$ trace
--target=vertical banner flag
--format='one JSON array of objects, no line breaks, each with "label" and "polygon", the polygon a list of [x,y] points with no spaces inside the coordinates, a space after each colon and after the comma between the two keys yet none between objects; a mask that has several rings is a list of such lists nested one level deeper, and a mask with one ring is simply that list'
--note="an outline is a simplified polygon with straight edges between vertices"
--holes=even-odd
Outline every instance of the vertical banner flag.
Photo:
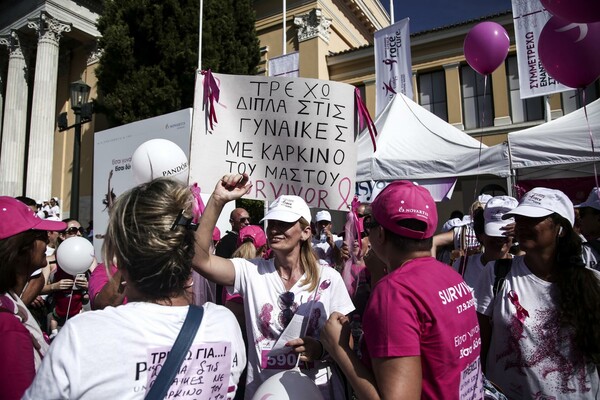
[{"label": "vertical banner flag", "polygon": [[196,181],[203,188],[213,187],[226,173],[248,173],[253,185],[246,198],[271,201],[281,195],[297,195],[305,199],[309,207],[314,207],[346,211],[353,197],[356,168],[354,105],[354,87],[347,84],[313,79],[205,74],[197,76],[196,97],[204,98],[204,79],[214,80],[218,86],[218,97],[212,100],[217,122],[211,126],[205,109],[194,109],[191,146],[190,181]]},{"label": "vertical banner flag", "polygon": [[411,52],[409,30],[409,17],[376,32],[374,37],[375,43],[376,91],[376,113],[378,116],[391,99],[396,93],[400,92],[411,99],[413,98],[412,79],[412,67]]},{"label": "vertical banner flag", "polygon": [[268,60],[268,70],[269,76],[276,77],[299,77],[299,52],[294,52],[288,54],[273,58]]},{"label": "vertical banner flag", "polygon": [[540,0],[512,0],[518,69],[519,73],[520,97],[523,99],[555,93],[570,90],[570,88],[558,82],[548,75],[541,63],[538,53],[538,43],[540,34],[545,24],[552,16],[542,5]]}]

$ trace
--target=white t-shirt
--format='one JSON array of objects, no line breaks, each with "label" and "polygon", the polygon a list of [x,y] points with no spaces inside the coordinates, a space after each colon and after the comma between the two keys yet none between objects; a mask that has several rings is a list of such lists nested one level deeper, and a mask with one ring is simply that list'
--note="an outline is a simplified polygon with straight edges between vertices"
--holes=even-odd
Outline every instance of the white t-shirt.
[{"label": "white t-shirt", "polygon": [[[558,399],[595,399],[600,393],[600,384],[596,367],[592,364],[578,365],[576,361],[581,361],[569,344],[573,342],[574,333],[569,329],[559,328],[557,321],[556,292],[554,284],[543,280],[534,275],[525,264],[523,257],[515,257],[502,289],[493,297],[492,287],[495,279],[494,268],[486,268],[475,292],[478,302],[477,311],[492,318],[492,338],[487,359],[487,377],[502,388],[508,398],[521,399],[545,398]],[[526,311],[518,312],[519,305]]]},{"label": "white t-shirt", "polygon": [[[24,399],[144,399],[149,375],[153,380],[159,369],[154,367],[158,359],[164,365],[164,358],[173,345],[188,312],[188,306],[172,307],[143,302],[135,302],[117,307],[108,307],[103,310],[83,313],[71,318],[57,335],[32,384],[25,394]],[[223,385],[229,399],[234,396],[238,381],[246,362],[244,344],[239,326],[233,314],[227,308],[206,302],[201,324],[189,352],[175,381],[169,390],[183,399],[204,399],[197,390],[210,391],[213,385]],[[230,361],[231,369],[226,367]],[[215,373],[218,380],[213,381]]]},{"label": "white t-shirt", "polygon": [[[286,315],[286,310],[291,309],[297,315],[305,316],[303,327],[307,327],[306,335],[298,334],[293,337],[308,336],[319,338],[321,330],[330,314],[335,311],[345,314],[352,312],[354,307],[339,273],[332,268],[320,266],[321,277],[315,300],[315,291],[308,292],[306,286],[299,286],[306,276],[303,276],[290,290],[294,295],[292,300],[290,295],[285,302],[280,299],[280,295],[287,292],[275,268],[273,260],[256,259],[248,260],[236,258],[231,260],[235,267],[235,283],[233,290],[243,296],[246,321],[246,328],[248,340],[248,365],[245,398],[250,399],[261,383],[282,370],[294,368],[297,358],[294,354],[282,354],[276,357],[267,356],[284,329],[280,319]],[[301,370],[316,383],[326,399],[335,399],[335,395],[344,391],[344,386],[337,375],[330,376],[331,370],[326,362],[316,361],[314,368]],[[309,312],[308,325],[306,323]]]},{"label": "white t-shirt", "polygon": [[[483,255],[482,253],[478,253],[467,257],[467,264],[465,269],[462,273],[463,279],[472,290],[474,289],[478,282],[480,278],[482,272],[485,266],[482,262],[481,259]],[[452,266],[454,270],[460,273],[460,265],[464,257],[460,257],[456,259]]]},{"label": "white t-shirt", "polygon": [[[313,237],[312,242],[312,247],[317,259],[325,261],[330,267],[335,267],[335,263],[333,257],[333,250],[327,241],[321,242],[319,237]],[[334,244],[340,249],[343,244],[343,240],[341,237],[332,234],[332,239]]]}]

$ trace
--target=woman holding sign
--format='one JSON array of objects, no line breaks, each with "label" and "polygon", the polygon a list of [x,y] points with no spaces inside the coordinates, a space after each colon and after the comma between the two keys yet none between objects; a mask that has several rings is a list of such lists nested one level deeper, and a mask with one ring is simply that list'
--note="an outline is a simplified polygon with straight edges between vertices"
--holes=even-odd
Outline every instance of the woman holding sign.
[{"label": "woman holding sign", "polygon": [[[194,199],[189,188],[178,182],[166,179],[158,179],[134,188],[119,197],[111,210],[104,245],[104,260],[113,260],[124,280],[128,304],[80,314],[68,321],[55,339],[32,385],[25,394],[25,399],[58,398],[64,399],[85,398],[143,399],[161,371],[167,357],[181,329],[192,303],[191,268],[196,242],[194,231],[197,225],[192,222],[192,207]],[[240,329],[233,314],[223,307],[208,303],[203,306],[204,314],[199,327],[192,335],[193,341],[168,391],[167,397],[193,398],[200,399],[234,397],[238,380],[246,362],[244,345]]]},{"label": "woman holding sign", "polygon": [[354,307],[340,275],[332,268],[319,266],[311,250],[310,210],[304,200],[297,196],[281,196],[272,202],[264,219],[268,221],[267,236],[274,258],[267,260],[224,259],[210,253],[211,234],[217,219],[226,203],[241,197],[249,191],[251,187],[248,176],[244,175],[226,175],[218,182],[202,216],[202,222],[197,232],[197,245],[193,268],[208,279],[222,285],[231,286],[244,297],[246,327],[249,343],[249,359],[247,375],[246,399],[250,399],[261,383],[282,370],[293,369],[300,361],[300,367],[318,386],[325,399],[345,398],[345,388],[330,362],[324,359],[323,347],[318,339],[323,326],[331,312],[350,313]]}]

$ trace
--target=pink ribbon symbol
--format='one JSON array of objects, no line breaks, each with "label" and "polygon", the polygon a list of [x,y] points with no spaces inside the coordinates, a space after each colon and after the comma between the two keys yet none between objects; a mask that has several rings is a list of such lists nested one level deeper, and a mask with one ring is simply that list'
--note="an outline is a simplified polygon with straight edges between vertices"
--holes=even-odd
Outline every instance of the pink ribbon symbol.
[{"label": "pink ribbon symbol", "polygon": [[208,122],[209,120],[211,130],[214,129],[214,123],[218,122],[217,120],[214,103],[219,101],[220,90],[218,84],[213,75],[210,69],[201,72],[204,77],[203,87],[204,91],[203,96],[203,110],[207,109],[208,117]]},{"label": "pink ribbon symbol", "polygon": [[524,323],[525,319],[530,316],[529,315],[528,311],[520,304],[518,296],[513,290],[509,290],[508,297],[513,305],[515,306],[517,312],[517,316],[518,320],[522,323]]},{"label": "pink ribbon symbol", "polygon": [[[347,207],[348,200],[350,196],[351,187],[351,183],[350,178],[346,177],[342,179],[341,179],[338,185],[338,191],[340,195],[342,198],[342,203],[338,206],[338,210],[340,210]],[[345,182],[347,183],[347,190],[343,190],[346,189],[342,187]]]},{"label": "pink ribbon symbol", "polygon": [[359,89],[355,87],[355,99],[356,103],[359,122],[359,130],[363,130],[365,124],[367,125],[372,142],[374,151],[376,151],[376,142],[375,138],[377,135],[377,131],[368,111],[362,100]]},{"label": "pink ribbon symbol", "polygon": [[194,202],[192,206],[192,212],[194,217],[192,222],[197,224],[200,217],[204,213],[205,206],[202,199],[200,194],[201,190],[197,183],[190,186],[190,190],[194,199]]}]

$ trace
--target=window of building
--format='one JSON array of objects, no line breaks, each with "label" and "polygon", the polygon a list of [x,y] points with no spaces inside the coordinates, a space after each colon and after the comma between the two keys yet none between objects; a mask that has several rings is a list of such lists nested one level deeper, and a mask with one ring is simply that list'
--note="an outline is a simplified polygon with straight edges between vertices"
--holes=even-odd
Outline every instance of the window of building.
[{"label": "window of building", "polygon": [[476,72],[469,65],[463,65],[461,68],[461,83],[463,107],[463,119],[465,129],[470,129],[493,126],[494,116],[491,79],[488,76],[487,89],[484,84],[484,77]]},{"label": "window of building", "polygon": [[[561,93],[563,107],[563,111],[565,115],[582,107],[583,105],[582,94],[577,90],[570,90]],[[599,98],[600,92],[598,87],[600,82],[596,81],[595,83],[589,86],[585,90],[585,101],[586,105],[590,103]]]},{"label": "window of building", "polygon": [[520,99],[520,90],[518,65],[516,56],[509,56],[506,61],[508,87],[509,91],[512,123],[520,123],[530,121],[544,120],[544,97],[540,96],[532,98],[524,99]]},{"label": "window of building", "polygon": [[444,71],[435,71],[437,72],[419,74],[418,78],[419,104],[426,109],[445,121],[448,121],[447,101],[445,76]]}]

